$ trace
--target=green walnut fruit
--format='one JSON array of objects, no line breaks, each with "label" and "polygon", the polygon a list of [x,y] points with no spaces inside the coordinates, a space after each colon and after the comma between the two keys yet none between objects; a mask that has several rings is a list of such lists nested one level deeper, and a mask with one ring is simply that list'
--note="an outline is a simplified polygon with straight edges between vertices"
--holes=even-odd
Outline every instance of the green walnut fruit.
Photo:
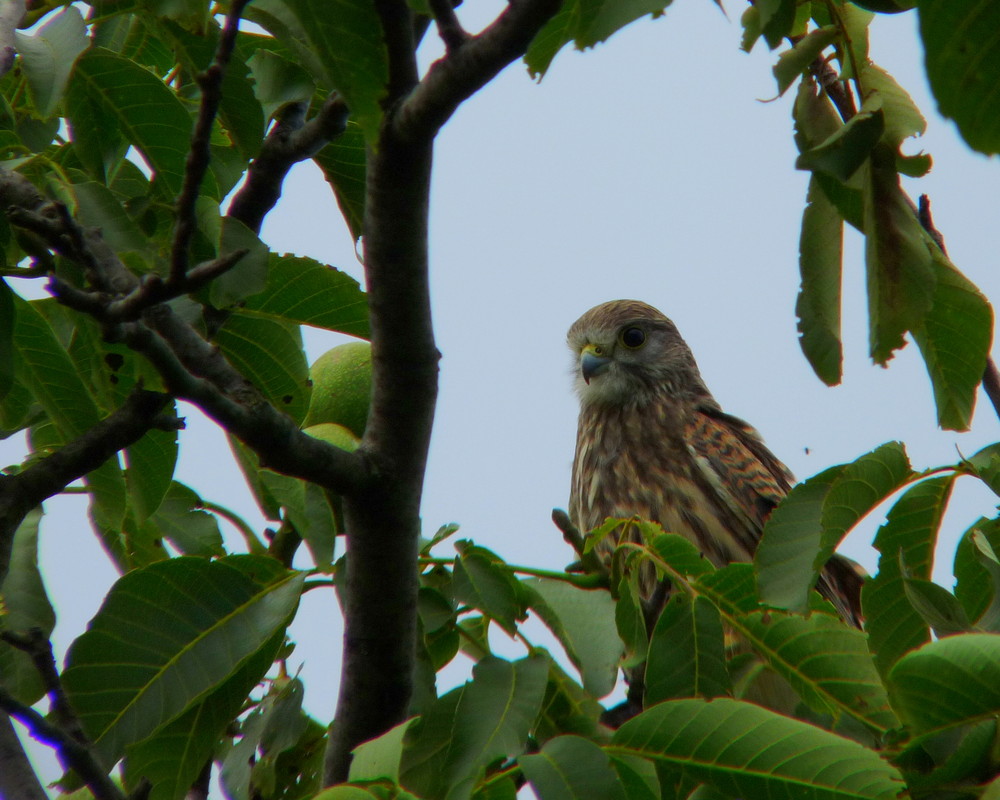
[{"label": "green walnut fruit", "polygon": [[341,425],[333,423],[322,423],[304,428],[304,432],[309,435],[349,452],[356,450],[360,443],[360,439],[349,429]]},{"label": "green walnut fruit", "polygon": [[910,10],[916,6],[918,0],[850,0],[853,4],[870,11],[880,13],[899,13]]},{"label": "green walnut fruit", "polygon": [[368,415],[371,387],[371,345],[367,342],[351,342],[331,349],[318,358],[310,367],[310,377],[313,385],[309,409],[303,424],[303,428],[325,423],[333,423],[344,427],[358,437],[363,435]]}]

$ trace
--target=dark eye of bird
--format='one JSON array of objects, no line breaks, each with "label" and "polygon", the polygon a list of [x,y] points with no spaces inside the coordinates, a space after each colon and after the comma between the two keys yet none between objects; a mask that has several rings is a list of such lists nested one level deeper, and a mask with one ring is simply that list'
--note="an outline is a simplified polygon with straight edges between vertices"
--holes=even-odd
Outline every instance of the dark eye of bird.
[{"label": "dark eye of bird", "polygon": [[637,348],[644,344],[646,337],[644,331],[636,327],[631,327],[624,330],[621,335],[621,340],[624,345],[629,348]]}]

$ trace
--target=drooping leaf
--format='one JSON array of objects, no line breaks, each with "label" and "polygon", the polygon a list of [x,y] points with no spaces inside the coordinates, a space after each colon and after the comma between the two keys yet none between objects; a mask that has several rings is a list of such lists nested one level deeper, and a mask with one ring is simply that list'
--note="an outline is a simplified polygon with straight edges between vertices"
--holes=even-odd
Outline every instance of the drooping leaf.
[{"label": "drooping leaf", "polygon": [[927,75],[941,114],[955,120],[964,139],[974,149],[987,154],[1000,153],[1000,115],[994,87],[1000,82],[1000,44],[992,34],[1000,27],[1000,8],[997,4],[972,0],[920,0],[918,4],[920,32],[925,51]]},{"label": "drooping leaf", "polygon": [[843,220],[813,176],[810,181],[802,222],[799,247],[799,260],[801,283],[796,305],[801,348],[817,376],[829,386],[839,384],[842,376],[843,350],[841,340],[841,277],[843,249]]},{"label": "drooping leaf", "polygon": [[894,706],[903,720],[919,733],[925,733],[994,716],[1000,711],[1000,634],[968,633],[949,637],[931,642],[901,658],[888,674],[888,685]]},{"label": "drooping leaf", "polygon": [[656,705],[624,724],[614,735],[612,754],[624,753],[655,760],[663,769],[712,786],[732,797],[797,797],[830,800],[891,800],[904,788],[898,771],[872,750],[850,740],[749,703],[725,698],[711,700],[689,699],[669,701]]},{"label": "drooping leaf", "polygon": [[783,94],[820,54],[824,49],[837,40],[840,34],[839,30],[833,26],[825,26],[813,30],[797,41],[794,46],[780,55],[778,62],[773,68],[773,72],[777,81],[779,96]]},{"label": "drooping leaf", "polygon": [[103,761],[112,765],[123,755],[126,747],[142,741],[204,699],[259,653],[288,623],[297,605],[305,575],[286,571],[276,560],[255,556],[231,556],[215,561],[194,557],[178,557],[127,573],[115,584],[86,632],[71,645],[63,680],[69,699]]},{"label": "drooping leaf", "polygon": [[938,251],[931,262],[934,273],[932,305],[920,324],[911,330],[921,351],[932,383],[939,425],[948,430],[964,431],[970,427],[978,391],[992,343],[993,317],[992,308],[981,292]]},{"label": "drooping leaf", "polygon": [[352,277],[312,259],[288,255],[281,256],[271,253],[267,283],[264,290],[247,299],[242,309],[243,313],[260,315],[366,338],[370,336],[366,295]]},{"label": "drooping leaf", "polygon": [[874,545],[880,554],[878,574],[865,582],[862,591],[862,602],[871,652],[882,676],[906,652],[930,640],[930,633],[924,620],[913,608],[907,598],[900,563],[904,564],[911,577],[930,580],[937,535],[957,474],[950,473],[920,482],[903,494],[888,513],[886,522],[876,534]]},{"label": "drooping leaf", "polygon": [[61,101],[76,60],[89,46],[85,24],[79,10],[74,6],[67,6],[38,29],[34,35],[27,35],[15,30],[15,40],[27,81],[34,97],[36,114],[44,120],[52,117]]},{"label": "drooping leaf", "polygon": [[885,141],[894,148],[898,148],[902,141],[910,137],[922,135],[926,129],[926,121],[908,93],[902,88],[890,74],[870,61],[866,59],[861,62],[861,80],[867,91],[877,91],[881,101],[881,108],[885,124],[883,136]]},{"label": "drooping leaf", "polygon": [[796,161],[797,168],[826,174],[842,182],[847,182],[867,160],[884,131],[884,119],[879,102],[873,101],[865,106],[845,124],[836,129],[827,139],[802,152]]},{"label": "drooping leaf", "polygon": [[307,363],[302,347],[298,326],[275,319],[237,312],[229,315],[225,323],[217,332],[216,341],[222,351],[234,366],[254,384],[275,407],[299,423],[304,419],[308,406],[310,392]]},{"label": "drooping leaf", "polygon": [[594,697],[604,697],[613,690],[616,681],[618,663],[624,649],[615,627],[614,602],[606,590],[583,590],[563,581],[539,578],[521,581],[534,594],[529,605],[554,633],[581,674],[583,685]]},{"label": "drooping leaf", "polygon": [[[56,619],[55,612],[48,598],[38,563],[38,529],[42,514],[41,506],[28,513],[14,533],[7,573],[0,585],[0,629],[20,634],[36,629],[47,638],[54,628]],[[29,654],[0,641],[0,673],[3,677],[3,685],[16,699],[25,704],[32,705],[42,698],[47,691]]]},{"label": "drooping leaf", "polygon": [[576,736],[561,736],[548,741],[539,753],[522,757],[518,763],[539,800],[626,800],[626,795],[607,753],[592,741]]}]

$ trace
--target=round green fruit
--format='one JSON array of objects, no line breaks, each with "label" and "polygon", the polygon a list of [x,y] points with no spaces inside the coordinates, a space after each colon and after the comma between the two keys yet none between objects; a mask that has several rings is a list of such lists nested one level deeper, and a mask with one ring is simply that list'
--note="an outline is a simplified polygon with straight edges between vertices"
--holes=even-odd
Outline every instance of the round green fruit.
[{"label": "round green fruit", "polygon": [[349,452],[356,450],[360,443],[360,439],[349,429],[341,425],[333,423],[322,423],[304,428],[304,432],[327,443]]},{"label": "round green fruit", "polygon": [[900,13],[910,10],[916,6],[918,0],[851,0],[852,3],[866,10],[879,13]]},{"label": "round green fruit", "polygon": [[351,342],[331,349],[318,358],[310,367],[310,377],[313,385],[310,405],[302,427],[308,427],[324,423],[331,423],[343,426],[360,438],[363,434],[368,416],[371,388],[371,345],[367,342]]}]

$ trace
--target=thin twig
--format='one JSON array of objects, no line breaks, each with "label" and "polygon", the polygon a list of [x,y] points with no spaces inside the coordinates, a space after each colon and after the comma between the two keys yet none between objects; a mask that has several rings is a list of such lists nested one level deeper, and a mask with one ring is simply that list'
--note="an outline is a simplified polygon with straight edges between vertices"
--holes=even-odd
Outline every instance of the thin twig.
[{"label": "thin twig", "polygon": [[171,254],[171,264],[169,280],[172,284],[182,284],[187,273],[190,243],[196,229],[196,217],[195,208],[203,179],[208,169],[211,157],[210,146],[212,127],[218,112],[222,97],[221,87],[236,41],[241,15],[249,0],[232,0],[225,24],[220,35],[213,62],[197,79],[201,92],[201,99],[199,111],[186,160],[184,178],[176,206],[176,219]]},{"label": "thin twig", "polygon": [[451,0],[429,0],[429,5],[437,26],[439,34],[449,53],[457,49],[469,39],[470,35],[465,31],[457,17]]}]

